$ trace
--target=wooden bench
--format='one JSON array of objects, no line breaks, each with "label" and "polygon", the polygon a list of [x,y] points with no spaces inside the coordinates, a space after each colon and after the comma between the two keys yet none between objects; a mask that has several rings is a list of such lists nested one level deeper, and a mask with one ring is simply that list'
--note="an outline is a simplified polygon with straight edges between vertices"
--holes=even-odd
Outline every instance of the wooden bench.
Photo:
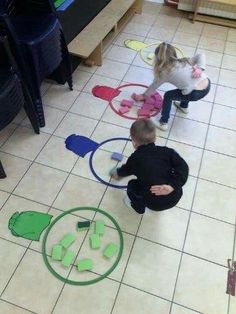
[{"label": "wooden bench", "polygon": [[[194,8],[194,13],[189,16],[190,19],[192,19],[193,23],[197,20],[198,21],[214,24],[230,27],[236,28],[236,22],[235,20],[217,17],[210,16],[206,15],[198,14],[198,11],[202,3],[202,0],[196,0],[195,9]],[[203,0],[206,2],[211,2],[215,4],[224,4],[232,6],[232,8],[236,9],[236,1],[234,0],[206,0],[208,1]]]},{"label": "wooden bench", "polygon": [[111,0],[111,2],[88,24],[73,40],[68,46],[70,53],[76,56],[80,57],[85,60],[85,63],[89,65],[102,65],[102,52],[104,48],[117,34],[127,23],[130,19],[135,13],[141,13],[142,10],[143,0]]}]

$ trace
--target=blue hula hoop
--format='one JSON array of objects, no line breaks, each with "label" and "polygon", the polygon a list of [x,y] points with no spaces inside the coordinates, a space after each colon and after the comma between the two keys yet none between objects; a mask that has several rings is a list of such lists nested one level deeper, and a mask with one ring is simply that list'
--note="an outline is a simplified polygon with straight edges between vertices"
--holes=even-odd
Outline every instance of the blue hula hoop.
[{"label": "blue hula hoop", "polygon": [[110,187],[121,189],[126,189],[127,187],[127,185],[116,185],[111,183],[104,180],[100,177],[98,176],[93,167],[93,157],[96,151],[103,145],[109,142],[119,140],[130,141],[132,140],[128,138],[118,137],[116,138],[114,138],[106,140],[100,143],[98,147],[91,153],[89,161],[89,164],[91,171],[95,177],[96,178],[101,182],[106,185]]}]

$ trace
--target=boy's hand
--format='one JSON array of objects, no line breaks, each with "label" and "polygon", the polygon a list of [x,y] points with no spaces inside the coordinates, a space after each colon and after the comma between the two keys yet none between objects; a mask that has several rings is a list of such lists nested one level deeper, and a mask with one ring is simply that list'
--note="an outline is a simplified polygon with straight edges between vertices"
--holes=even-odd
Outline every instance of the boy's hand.
[{"label": "boy's hand", "polygon": [[158,196],[163,195],[167,195],[174,191],[174,188],[172,186],[163,184],[164,185],[157,185],[151,186],[150,191],[154,194]]},{"label": "boy's hand", "polygon": [[119,180],[120,178],[117,173],[117,168],[115,167],[111,169],[109,173],[111,177],[115,180]]},{"label": "boy's hand", "polygon": [[202,73],[202,69],[198,68],[196,65],[192,67],[192,78],[197,78],[201,77]]}]

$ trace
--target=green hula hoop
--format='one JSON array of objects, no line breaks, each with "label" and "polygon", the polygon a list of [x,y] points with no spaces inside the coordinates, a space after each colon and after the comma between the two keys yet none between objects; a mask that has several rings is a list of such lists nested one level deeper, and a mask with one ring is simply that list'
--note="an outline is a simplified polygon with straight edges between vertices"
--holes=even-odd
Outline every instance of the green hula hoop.
[{"label": "green hula hoop", "polygon": [[[139,53],[140,51],[140,56],[143,61],[152,66],[153,64],[153,60],[150,60],[150,61],[145,57],[144,52],[145,49],[150,47],[159,45],[162,42],[155,42],[157,43],[150,44],[145,47],[144,47],[141,49],[140,49]],[[182,51],[182,50],[171,44],[176,50],[178,52],[181,54],[181,57],[184,57],[184,55]]]},{"label": "green hula hoop", "polygon": [[[74,208],[67,211],[55,218],[46,231],[46,232],[43,239],[42,247],[42,251],[43,259],[49,271],[57,278],[67,284],[82,286],[96,283],[107,277],[115,268],[118,264],[121,258],[123,251],[124,246],[124,242],[122,232],[118,224],[114,218],[111,215],[104,211],[100,209],[89,207],[77,207],[79,208]],[[86,211],[84,210],[89,210],[103,214],[111,220],[115,226],[118,232],[120,241],[120,246],[118,254],[116,259],[112,266],[105,273],[94,279],[86,281],[78,281],[70,280],[58,274],[51,265],[49,261],[48,257],[46,253],[46,244],[49,233],[54,225],[62,218],[66,215],[72,213],[76,211]]]}]

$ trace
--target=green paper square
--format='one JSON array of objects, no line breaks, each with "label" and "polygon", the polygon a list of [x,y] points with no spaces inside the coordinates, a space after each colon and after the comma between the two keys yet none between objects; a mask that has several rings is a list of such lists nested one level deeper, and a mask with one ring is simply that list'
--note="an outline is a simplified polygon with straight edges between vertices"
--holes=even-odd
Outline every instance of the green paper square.
[{"label": "green paper square", "polygon": [[103,253],[104,256],[109,259],[113,257],[114,255],[118,250],[118,246],[116,245],[117,244],[111,243],[107,245],[104,250]]},{"label": "green paper square", "polygon": [[75,257],[75,253],[72,251],[68,250],[65,255],[61,262],[63,266],[68,267],[70,266],[73,261],[73,260]]},{"label": "green paper square", "polygon": [[69,234],[66,234],[60,242],[61,245],[66,249],[74,242],[76,238],[75,237],[73,234],[67,233]]},{"label": "green paper square", "polygon": [[104,226],[105,228],[104,223],[102,220],[97,220],[95,223],[95,232],[96,234],[103,235],[104,233]]},{"label": "green paper square", "polygon": [[78,260],[77,269],[79,271],[85,271],[92,270],[93,266],[93,261],[90,259],[83,259],[79,261]]},{"label": "green paper square", "polygon": [[100,238],[98,234],[91,234],[90,237],[90,245],[92,249],[96,249],[100,248]]},{"label": "green paper square", "polygon": [[61,250],[63,250],[62,246],[57,244],[58,245],[54,245],[52,248],[52,260],[59,261],[63,260],[62,259],[62,255],[63,251]]}]

